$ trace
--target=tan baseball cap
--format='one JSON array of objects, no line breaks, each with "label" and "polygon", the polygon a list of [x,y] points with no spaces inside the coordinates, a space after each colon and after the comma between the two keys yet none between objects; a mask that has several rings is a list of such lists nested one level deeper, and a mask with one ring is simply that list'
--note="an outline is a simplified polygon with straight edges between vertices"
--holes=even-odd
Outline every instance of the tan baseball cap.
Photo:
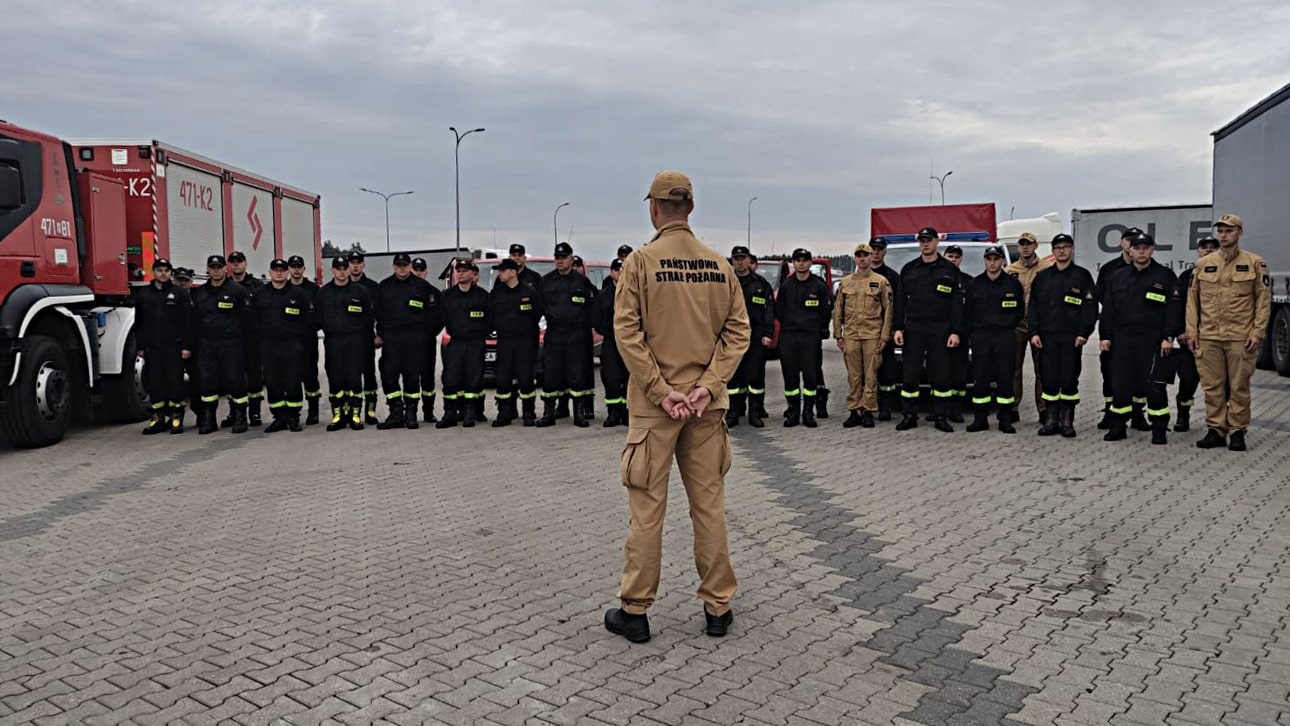
[{"label": "tan baseball cap", "polygon": [[1216,227],[1222,225],[1243,229],[1243,222],[1242,218],[1234,214],[1225,214],[1212,224]]},{"label": "tan baseball cap", "polygon": [[862,243],[857,245],[854,251],[854,254],[858,255],[862,253],[867,254],[872,254],[873,250],[871,246],[867,244]]},{"label": "tan baseball cap", "polygon": [[1019,236],[1019,240],[1024,240],[1028,241],[1032,243],[1037,243],[1037,236],[1030,232],[1024,232]]},{"label": "tan baseball cap", "polygon": [[687,201],[693,199],[694,195],[692,184],[687,176],[681,172],[667,170],[656,173],[645,200],[654,199],[676,201]]}]

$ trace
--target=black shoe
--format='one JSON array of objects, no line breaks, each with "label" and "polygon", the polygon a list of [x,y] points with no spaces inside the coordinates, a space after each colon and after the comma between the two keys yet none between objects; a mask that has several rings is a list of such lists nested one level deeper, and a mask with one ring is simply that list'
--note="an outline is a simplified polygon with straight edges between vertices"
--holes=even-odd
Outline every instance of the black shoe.
[{"label": "black shoe", "polygon": [[827,407],[828,401],[828,391],[821,389],[817,395],[815,403],[815,417],[821,419],[825,419],[829,418]]},{"label": "black shoe", "polygon": [[366,402],[365,409],[364,422],[368,425],[379,425],[379,420],[376,414],[376,400],[369,400]]},{"label": "black shoe", "polygon": [[733,613],[729,610],[724,614],[720,616],[715,616],[707,612],[705,606],[704,611],[706,626],[706,634],[712,637],[724,637],[727,633],[729,627],[733,621]]},{"label": "black shoe", "polygon": [[1127,439],[1127,430],[1125,426],[1113,424],[1109,431],[1104,435],[1103,440],[1108,442],[1119,441]]},{"label": "black shoe", "polygon": [[319,415],[320,399],[312,396],[307,398],[307,412],[305,421],[305,425],[317,425],[320,421]]},{"label": "black shoe", "polygon": [[164,414],[154,414],[151,419],[148,425],[142,432],[144,436],[159,434],[165,432],[169,426],[169,418]]},{"label": "black shoe", "polygon": [[303,430],[298,413],[294,413],[288,417],[287,423],[289,432],[302,432]]},{"label": "black shoe", "polygon": [[750,412],[748,416],[748,421],[749,425],[755,428],[764,428],[764,419],[755,412]]},{"label": "black shoe", "polygon": [[783,421],[783,427],[790,428],[798,426],[801,422],[800,414],[796,411],[789,410],[786,414]]},{"label": "black shoe", "polygon": [[1143,432],[1152,431],[1151,425],[1140,411],[1135,411],[1131,416],[1131,420],[1130,425],[1133,430]]},{"label": "black shoe", "polygon": [[648,642],[651,638],[647,614],[635,615],[627,613],[618,607],[605,612],[604,623],[607,630],[612,633],[623,636],[631,642],[636,643]]},{"label": "black shoe", "polygon": [[1104,415],[1097,425],[1097,430],[1110,430],[1114,425],[1114,415],[1110,413],[1109,409],[1104,409]]},{"label": "black shoe", "polygon": [[816,428],[818,425],[813,411],[811,410],[814,406],[808,406],[804,405],[801,417],[801,422],[803,426],[810,428]]},{"label": "black shoe", "polygon": [[249,410],[247,415],[249,425],[257,427],[263,424],[260,408],[258,401],[256,401],[249,404]]},{"label": "black shoe", "polygon": [[1189,421],[1189,414],[1180,408],[1177,418],[1173,427],[1173,431],[1178,433],[1187,432],[1190,430]]},{"label": "black shoe", "polygon": [[170,420],[171,426],[169,433],[172,434],[182,434],[185,432],[183,411],[181,408],[178,412],[172,415]]},{"label": "black shoe", "polygon": [[861,414],[857,411],[851,411],[847,419],[846,418],[842,424],[843,428],[852,428],[860,426],[862,422]]},{"label": "black shoe", "polygon": [[[727,428],[733,428],[738,426],[740,417],[741,416],[732,409],[727,411],[724,418]],[[608,418],[605,424],[608,425]]]},{"label": "black shoe", "polygon": [[1242,452],[1246,451],[1245,435],[1243,430],[1240,430],[1231,432],[1228,448],[1231,451],[1238,452]]},{"label": "black shoe", "polygon": [[902,419],[895,427],[897,431],[903,431],[912,429],[918,427],[918,418],[916,414],[908,413],[903,415]]},{"label": "black shoe", "polygon": [[890,393],[880,392],[878,402],[878,411],[877,420],[884,422],[892,420],[892,413],[889,398]]},{"label": "black shoe", "polygon": [[964,423],[965,420],[960,411],[958,403],[952,403],[949,415],[949,420],[954,423]]},{"label": "black shoe", "polygon": [[935,420],[934,428],[939,431],[949,433],[955,430],[946,417],[942,416]]},{"label": "black shoe", "polygon": [[197,422],[199,435],[207,435],[215,432],[218,427],[214,408],[203,408],[197,410],[198,420]]},{"label": "black shoe", "polygon": [[1015,434],[1016,430],[1013,425],[1011,416],[1007,414],[1003,414],[1000,418],[998,424],[998,430],[1003,433],[1008,434]]},{"label": "black shoe", "polygon": [[985,415],[977,415],[972,422],[966,427],[966,431],[971,432],[978,432],[988,430],[989,426],[988,420]]},{"label": "black shoe", "polygon": [[405,420],[402,407],[396,404],[391,407],[390,412],[386,420],[377,424],[377,429],[382,430],[401,429],[405,427]]},{"label": "black shoe", "polygon": [[231,409],[224,419],[219,422],[219,428],[223,429],[225,428],[229,428],[233,426],[236,418]]},{"label": "black shoe", "polygon": [[1159,429],[1153,429],[1151,443],[1154,445],[1167,445],[1168,441],[1166,431],[1163,427]]},{"label": "black shoe", "polygon": [[1202,449],[1210,449],[1223,447],[1228,444],[1227,439],[1216,430],[1211,428],[1203,439],[1196,442],[1196,447]]},{"label": "black shoe", "polygon": [[288,422],[286,417],[282,416],[277,416],[272,419],[271,423],[264,428],[264,434],[273,433],[285,430],[288,428]]},{"label": "black shoe", "polygon": [[875,424],[873,414],[867,410],[863,410],[860,415],[860,426],[863,428],[874,428]]}]

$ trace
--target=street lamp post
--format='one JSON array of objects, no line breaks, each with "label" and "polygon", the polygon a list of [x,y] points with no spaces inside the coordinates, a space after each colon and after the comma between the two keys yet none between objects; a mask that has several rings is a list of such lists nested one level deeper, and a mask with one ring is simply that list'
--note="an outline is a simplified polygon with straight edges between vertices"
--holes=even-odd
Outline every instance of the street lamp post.
[{"label": "street lamp post", "polygon": [[751,211],[752,203],[758,199],[758,197],[754,196],[748,200],[747,231],[747,239],[746,244],[751,250]]},{"label": "street lamp post", "polygon": [[386,248],[387,254],[390,250],[390,234],[389,211],[389,202],[391,198],[404,195],[410,195],[414,193],[413,191],[406,191],[387,194],[374,190],[366,188],[360,188],[360,191],[374,194],[383,198],[385,203]]},{"label": "street lamp post", "polygon": [[455,201],[456,223],[456,251],[461,252],[460,227],[460,193],[459,170],[459,150],[462,139],[473,133],[486,131],[484,128],[478,128],[467,131],[463,133],[458,132],[454,127],[448,127],[454,134],[456,141],[454,158],[455,162]]},{"label": "street lamp post", "polygon": [[553,223],[554,241],[558,246],[558,213],[562,208],[570,205],[572,203],[566,202],[558,205],[555,209],[553,216]]},{"label": "street lamp post", "polygon": [[937,181],[940,187],[941,199],[942,206],[945,206],[945,198],[944,187],[945,179],[953,173],[953,171],[949,171],[939,177],[933,174],[930,178]]}]

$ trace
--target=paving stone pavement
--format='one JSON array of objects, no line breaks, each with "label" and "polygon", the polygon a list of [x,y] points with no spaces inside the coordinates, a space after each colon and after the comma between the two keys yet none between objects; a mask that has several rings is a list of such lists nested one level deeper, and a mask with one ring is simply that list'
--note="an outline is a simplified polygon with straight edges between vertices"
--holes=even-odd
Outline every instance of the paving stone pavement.
[{"label": "paving stone pavement", "polygon": [[[1030,409],[1019,434],[876,430],[841,429],[845,375],[836,350],[825,355],[833,415],[816,430],[778,428],[781,400],[771,397],[772,426],[732,430],[737,457],[728,482],[731,543],[740,584],[732,633],[722,640],[703,636],[683,493],[674,476],[660,599],[651,612],[653,641],[634,646],[602,630],[601,615],[614,601],[628,514],[615,467],[625,430],[575,427],[361,432],[140,437],[137,426],[77,429],[57,448],[0,453],[0,724],[464,724],[1055,724],[1290,725],[1290,380],[1257,372],[1249,453],[1201,452],[1191,445],[1203,432],[1173,434],[1168,447],[1151,447],[1142,433],[1116,445],[1100,442],[1094,405],[1082,406],[1076,440],[1038,439]],[[1086,357],[1084,392],[1096,400],[1096,358]],[[773,363],[771,393],[781,391]]]}]

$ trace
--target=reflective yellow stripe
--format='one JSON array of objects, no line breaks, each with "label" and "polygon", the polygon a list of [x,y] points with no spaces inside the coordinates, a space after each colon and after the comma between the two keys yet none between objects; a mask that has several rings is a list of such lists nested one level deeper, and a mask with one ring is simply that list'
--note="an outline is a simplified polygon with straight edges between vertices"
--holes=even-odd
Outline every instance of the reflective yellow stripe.
[{"label": "reflective yellow stripe", "polygon": [[911,392],[909,391],[901,390],[901,396],[904,398],[917,399],[920,395],[918,391]]},{"label": "reflective yellow stripe", "polygon": [[1146,413],[1150,416],[1156,417],[1161,416],[1168,416],[1170,412],[1168,407],[1161,409],[1147,409]]},{"label": "reflective yellow stripe", "polygon": [[1016,397],[998,397],[997,395],[995,399],[998,404],[1003,405],[1013,405],[1016,401]]},{"label": "reflective yellow stripe", "polygon": [[1060,400],[1068,402],[1077,402],[1081,399],[1078,393],[1074,394],[1059,394]]}]

